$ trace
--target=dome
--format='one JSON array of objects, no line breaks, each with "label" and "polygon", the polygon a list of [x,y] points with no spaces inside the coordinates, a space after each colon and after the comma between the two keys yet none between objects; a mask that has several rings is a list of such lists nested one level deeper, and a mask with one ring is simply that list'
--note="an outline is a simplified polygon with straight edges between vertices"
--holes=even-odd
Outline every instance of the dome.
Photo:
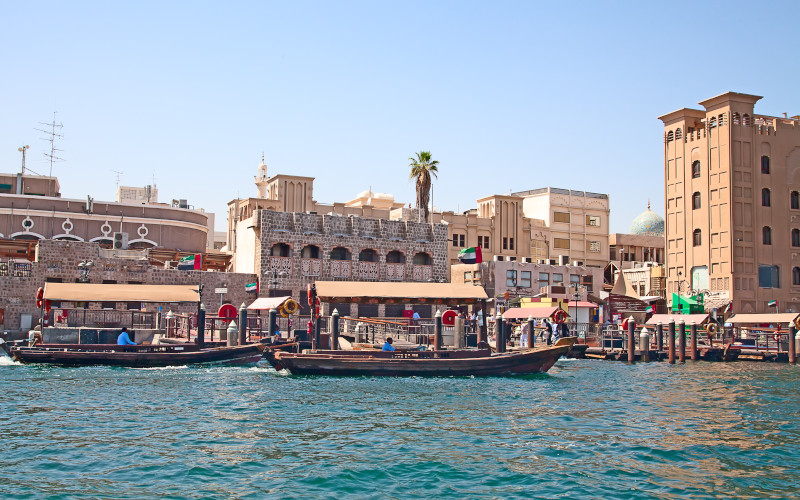
[{"label": "dome", "polygon": [[648,209],[634,219],[631,225],[631,233],[636,235],[659,236],[664,236],[665,232],[665,223],[663,218],[651,210],[648,202]]}]

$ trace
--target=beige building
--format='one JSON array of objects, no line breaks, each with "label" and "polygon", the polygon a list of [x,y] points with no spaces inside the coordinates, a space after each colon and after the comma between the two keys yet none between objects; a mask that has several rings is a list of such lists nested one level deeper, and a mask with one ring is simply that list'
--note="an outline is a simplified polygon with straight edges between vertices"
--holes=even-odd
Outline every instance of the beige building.
[{"label": "beige building", "polygon": [[681,109],[660,117],[664,124],[664,157],[667,257],[667,292],[705,291],[715,299],[730,298],[735,312],[773,312],[767,305],[768,300],[778,300],[778,311],[800,311],[800,116],[778,117],[755,114],[754,107],[760,96],[730,92],[699,102],[703,109]]}]

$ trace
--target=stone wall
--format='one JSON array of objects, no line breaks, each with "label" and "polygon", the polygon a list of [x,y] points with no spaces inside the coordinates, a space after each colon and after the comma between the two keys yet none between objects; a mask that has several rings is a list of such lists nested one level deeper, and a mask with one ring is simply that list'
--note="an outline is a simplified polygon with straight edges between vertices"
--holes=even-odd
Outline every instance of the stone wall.
[{"label": "stone wall", "polygon": [[[231,303],[239,307],[242,303],[249,304],[256,298],[256,294],[245,292],[245,285],[257,280],[256,274],[238,273],[223,273],[211,271],[189,271],[159,268],[150,265],[146,255],[147,250],[143,250],[137,259],[135,252],[127,252],[129,258],[113,257],[107,258],[101,255],[100,245],[96,243],[56,240],[43,240],[38,243],[36,262],[30,263],[30,272],[10,272],[5,275],[0,274],[0,309],[4,309],[4,321],[0,326],[4,330],[15,331],[20,329],[21,314],[31,314],[36,325],[39,313],[35,301],[36,290],[48,281],[71,283],[79,281],[78,263],[91,260],[94,264],[89,275],[89,283],[115,282],[122,284],[131,283],[157,285],[178,285],[189,284],[202,286],[201,299],[209,314],[215,314],[220,305],[220,295],[215,293],[215,288],[227,288],[229,292],[221,297],[223,303]],[[166,311],[187,313],[196,311],[196,306],[191,304],[165,304],[147,303],[143,306],[148,310],[156,310],[160,306]],[[101,309],[101,303],[89,303],[89,309]],[[126,309],[127,303],[117,303],[117,309]],[[71,307],[73,303],[64,303],[63,306]]]}]

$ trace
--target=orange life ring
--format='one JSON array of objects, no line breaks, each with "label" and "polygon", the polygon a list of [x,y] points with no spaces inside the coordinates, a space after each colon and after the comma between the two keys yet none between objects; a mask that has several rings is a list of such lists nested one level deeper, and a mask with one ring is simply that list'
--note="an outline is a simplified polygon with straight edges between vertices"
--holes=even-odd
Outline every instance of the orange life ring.
[{"label": "orange life ring", "polygon": [[285,301],[282,308],[288,315],[293,315],[297,313],[299,309],[299,304],[294,300],[290,298]]},{"label": "orange life ring", "polygon": [[558,309],[554,314],[554,319],[556,323],[560,324],[564,323],[567,319],[567,313],[562,309]]},{"label": "orange life ring", "polygon": [[794,327],[797,329],[795,330],[800,330],[800,316],[798,316],[794,321]]},{"label": "orange life ring", "polygon": [[718,330],[718,325],[715,323],[709,323],[706,328],[706,331],[709,336],[716,334]]}]

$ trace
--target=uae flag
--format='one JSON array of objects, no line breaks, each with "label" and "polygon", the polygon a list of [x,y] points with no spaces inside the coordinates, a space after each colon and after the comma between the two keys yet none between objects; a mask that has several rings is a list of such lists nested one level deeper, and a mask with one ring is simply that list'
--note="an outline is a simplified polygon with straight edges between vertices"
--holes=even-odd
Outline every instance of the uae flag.
[{"label": "uae flag", "polygon": [[258,282],[253,282],[255,283],[250,283],[245,285],[245,291],[248,292],[253,292],[258,293]]},{"label": "uae flag", "polygon": [[482,255],[480,247],[473,247],[469,248],[466,248],[460,251],[458,255],[459,261],[466,264],[478,264],[482,263]]},{"label": "uae flag", "polygon": [[654,310],[652,305],[648,305],[645,310],[646,313],[653,313]]},{"label": "uae flag", "polygon": [[777,300],[770,300],[767,304],[768,307],[777,307]]},{"label": "uae flag", "polygon": [[193,255],[190,255],[180,259],[178,262],[178,270],[200,270],[201,268],[202,258],[201,254],[197,254]]}]

